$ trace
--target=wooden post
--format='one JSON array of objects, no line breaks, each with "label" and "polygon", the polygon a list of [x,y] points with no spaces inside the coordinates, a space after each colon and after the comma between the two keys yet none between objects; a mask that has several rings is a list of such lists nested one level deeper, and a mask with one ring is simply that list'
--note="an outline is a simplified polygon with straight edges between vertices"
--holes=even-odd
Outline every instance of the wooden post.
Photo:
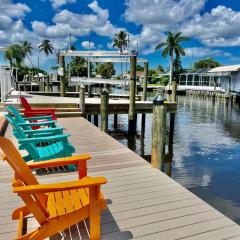
[{"label": "wooden post", "polygon": [[170,178],[171,176],[172,165],[173,155],[173,141],[174,133],[175,117],[175,113],[170,113],[170,122],[169,133],[168,150],[168,154],[166,155],[165,166],[165,172]]},{"label": "wooden post", "polygon": [[50,92],[50,85],[49,74],[47,77],[47,92]]},{"label": "wooden post", "polygon": [[91,98],[92,87],[90,83],[88,86],[88,98]]},{"label": "wooden post", "polygon": [[64,56],[60,56],[59,59],[59,65],[61,73],[60,76],[60,87],[61,97],[65,97],[65,60]]},{"label": "wooden post", "polygon": [[136,83],[136,67],[137,57],[135,56],[131,56],[130,59],[130,91],[129,104],[129,108],[128,121],[129,119],[128,131],[129,135],[134,135],[136,131],[135,118],[135,101]]},{"label": "wooden post", "polygon": [[148,72],[149,64],[148,62],[144,62],[144,77],[143,86],[143,90],[142,101],[146,101],[147,97],[147,92],[148,76]]},{"label": "wooden post", "polygon": [[118,115],[116,114],[114,114],[114,129],[117,129],[118,125]]},{"label": "wooden post", "polygon": [[[146,101],[147,99],[147,90],[148,76],[148,72],[149,64],[150,63],[146,62],[144,64],[144,75],[143,90],[142,101]],[[144,112],[142,115],[142,127],[141,125],[142,131],[141,131],[144,135],[145,131],[145,122],[146,116]]]},{"label": "wooden post", "polygon": [[83,116],[85,116],[85,88],[83,84],[80,86],[79,96],[80,100],[80,108]]},{"label": "wooden post", "polygon": [[177,84],[176,80],[173,80],[172,83],[172,102],[176,102],[176,98],[177,88]]},{"label": "wooden post", "polygon": [[95,114],[94,117],[94,125],[98,127],[98,115]]},{"label": "wooden post", "polygon": [[88,121],[91,122],[92,122],[92,115],[90,113],[87,117]]},{"label": "wooden post", "polygon": [[163,169],[165,154],[165,147],[166,127],[166,108],[164,104],[164,99],[161,95],[159,89],[158,94],[158,96],[154,99],[153,104],[153,117],[152,138],[152,148],[151,163],[154,168],[157,168],[161,170]]},{"label": "wooden post", "polygon": [[108,105],[109,101],[109,93],[107,89],[105,88],[104,88],[101,93],[101,104],[100,108],[101,118],[101,130],[107,132],[108,130],[108,113],[109,103]]}]

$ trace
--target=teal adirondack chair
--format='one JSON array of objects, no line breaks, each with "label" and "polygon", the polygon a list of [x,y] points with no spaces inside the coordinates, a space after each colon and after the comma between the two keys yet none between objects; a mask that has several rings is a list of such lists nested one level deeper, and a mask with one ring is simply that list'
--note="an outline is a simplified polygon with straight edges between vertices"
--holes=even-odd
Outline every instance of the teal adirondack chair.
[{"label": "teal adirondack chair", "polygon": [[[23,131],[28,137],[32,137],[51,136],[57,134],[63,134],[63,129],[56,125],[56,121],[52,120],[51,116],[43,116],[31,117],[23,118],[22,116],[13,106],[9,105],[8,107],[7,105],[7,109],[10,114],[14,116],[14,119],[17,124],[21,127]],[[42,127],[35,130],[31,128],[36,126],[37,127]]]},{"label": "teal adirondack chair", "polygon": [[[20,150],[26,150],[28,153],[28,155],[24,157],[25,161],[31,161],[29,160],[37,161],[50,160],[48,159],[67,157],[72,155],[76,151],[72,144],[68,142],[68,138],[71,134],[63,134],[48,136],[44,136],[40,137],[38,136],[30,137],[24,132],[22,128],[23,124],[18,124],[13,117],[8,114],[4,115],[8,121],[11,125],[13,129],[13,134],[17,139],[20,146],[19,147]],[[35,131],[40,131],[38,130],[32,130]],[[72,167],[69,168],[72,170]]]}]

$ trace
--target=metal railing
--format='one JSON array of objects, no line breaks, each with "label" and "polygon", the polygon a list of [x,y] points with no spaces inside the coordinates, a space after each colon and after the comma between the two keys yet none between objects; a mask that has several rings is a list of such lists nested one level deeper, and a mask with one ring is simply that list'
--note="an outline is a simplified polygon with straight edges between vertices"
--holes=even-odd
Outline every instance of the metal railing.
[{"label": "metal railing", "polygon": [[11,71],[6,69],[2,67],[0,67],[0,89],[1,97],[0,95],[1,102],[7,101],[6,100],[8,96],[11,91],[11,86],[12,82],[11,75]]}]

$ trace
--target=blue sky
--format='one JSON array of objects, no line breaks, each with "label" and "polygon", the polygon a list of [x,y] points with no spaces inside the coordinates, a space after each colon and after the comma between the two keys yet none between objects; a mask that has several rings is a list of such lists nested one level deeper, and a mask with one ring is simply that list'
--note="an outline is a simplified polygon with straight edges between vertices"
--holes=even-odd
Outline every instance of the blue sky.
[{"label": "blue sky", "polygon": [[[213,57],[224,64],[236,64],[240,63],[240,33],[239,29],[240,15],[240,2],[231,0],[113,0],[13,0],[0,0],[0,47],[8,46],[11,43],[27,40],[32,42],[35,50],[32,59],[35,64],[37,60],[37,47],[41,40],[46,38],[52,41],[56,49],[66,49],[67,45],[67,37],[70,32],[73,37],[73,43],[78,50],[82,50],[88,45],[86,41],[91,41],[92,49],[99,49],[110,50],[112,45],[112,38],[115,33],[123,29],[130,34],[131,48],[136,48],[136,43],[139,43],[141,57],[149,59],[151,67],[155,67],[160,64],[167,68],[169,59],[163,59],[160,52],[155,52],[154,49],[158,43],[164,41],[168,31],[176,32],[181,31],[186,35],[191,37],[191,41],[183,44],[186,50],[186,57],[182,59],[184,67],[189,67],[195,60],[208,57]],[[55,55],[48,57],[40,56],[41,66],[48,70],[49,65],[56,65]],[[0,63],[3,63],[3,57],[1,55]]]}]

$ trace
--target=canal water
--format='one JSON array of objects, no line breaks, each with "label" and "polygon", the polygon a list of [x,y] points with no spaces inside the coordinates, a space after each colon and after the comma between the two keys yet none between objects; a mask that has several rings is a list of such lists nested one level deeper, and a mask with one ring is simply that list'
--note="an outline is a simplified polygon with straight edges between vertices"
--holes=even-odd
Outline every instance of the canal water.
[{"label": "canal water", "polygon": [[[218,100],[214,103],[211,98],[209,99],[201,97],[186,96],[178,97],[178,109],[175,118],[173,144],[167,144],[166,149],[166,162],[164,168],[165,173],[227,216],[236,222],[240,224],[240,121],[240,109],[238,104],[227,104],[222,100]],[[152,114],[146,114],[146,125],[145,134],[141,130],[141,114],[138,114],[137,125],[137,136],[133,139],[128,139],[127,131],[128,123],[128,119],[127,115],[118,115],[118,127],[114,130],[113,120],[113,116],[109,115],[109,123],[110,135],[149,161],[151,157],[152,123]],[[150,95],[149,99],[152,99]]]}]

